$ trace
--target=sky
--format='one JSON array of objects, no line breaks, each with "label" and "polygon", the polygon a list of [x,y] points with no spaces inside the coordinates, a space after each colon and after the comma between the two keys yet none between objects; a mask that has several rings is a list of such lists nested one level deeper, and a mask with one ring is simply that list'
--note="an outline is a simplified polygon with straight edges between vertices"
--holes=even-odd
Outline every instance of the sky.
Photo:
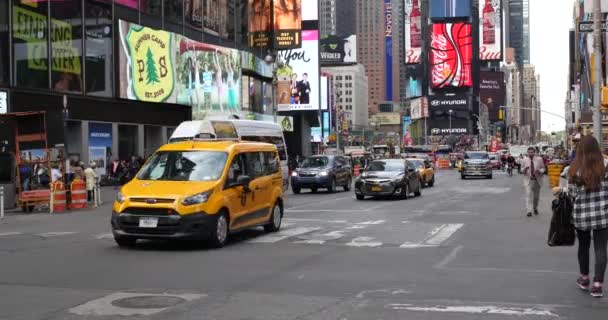
[{"label": "sky", "polygon": [[[530,0],[530,29],[531,63],[535,65],[537,74],[540,74],[541,89],[541,109],[561,115],[565,114],[565,102],[567,91],[569,48],[568,32],[572,25],[572,16],[573,0]],[[558,131],[565,130],[565,119],[541,112],[542,116],[541,121],[543,131]],[[547,8],[551,8],[550,13]]]}]

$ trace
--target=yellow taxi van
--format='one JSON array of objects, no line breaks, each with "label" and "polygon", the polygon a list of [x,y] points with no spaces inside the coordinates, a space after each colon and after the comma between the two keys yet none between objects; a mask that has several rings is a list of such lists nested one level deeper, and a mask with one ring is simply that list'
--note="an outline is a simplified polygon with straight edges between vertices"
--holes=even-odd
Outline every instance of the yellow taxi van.
[{"label": "yellow taxi van", "polygon": [[135,246],[137,239],[184,239],[207,240],[215,247],[224,247],[230,234],[247,228],[262,227],[268,232],[275,232],[280,229],[283,216],[283,187],[281,166],[277,147],[272,144],[241,141],[230,133],[233,128],[229,122],[215,122],[209,133],[201,133],[191,140],[181,141],[164,145],[152,155],[133,180],[122,187],[113,205],[111,224],[115,241],[121,247]]}]

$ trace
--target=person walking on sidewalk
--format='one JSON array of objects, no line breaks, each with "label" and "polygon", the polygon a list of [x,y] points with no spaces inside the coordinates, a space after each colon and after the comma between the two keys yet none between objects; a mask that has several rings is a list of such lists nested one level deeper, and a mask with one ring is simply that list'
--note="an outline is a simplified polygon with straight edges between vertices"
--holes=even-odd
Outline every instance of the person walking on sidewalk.
[{"label": "person walking on sidewalk", "polygon": [[541,185],[542,185],[542,175],[545,171],[544,161],[540,156],[536,155],[536,149],[533,147],[529,147],[527,151],[527,156],[522,159],[522,171],[524,175],[524,186],[526,190],[527,200],[526,199],[527,209],[527,216],[531,217],[533,212],[536,216],[539,214],[538,209]]},{"label": "person walking on sidewalk", "polygon": [[606,169],[606,164],[597,141],[593,136],[584,136],[578,145],[576,157],[568,170],[568,190],[574,199],[573,206],[573,219],[578,238],[578,258],[580,273],[577,283],[581,289],[588,290],[590,285],[589,270],[591,236],[593,232],[593,237],[595,256],[595,274],[590,292],[593,297],[603,297],[602,287],[607,264],[608,224],[608,173]]}]

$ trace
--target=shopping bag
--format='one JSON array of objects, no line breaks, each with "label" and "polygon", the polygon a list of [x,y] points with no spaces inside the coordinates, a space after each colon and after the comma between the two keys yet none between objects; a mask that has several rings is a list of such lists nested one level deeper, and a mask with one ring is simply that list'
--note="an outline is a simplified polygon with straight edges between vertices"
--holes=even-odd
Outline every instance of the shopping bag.
[{"label": "shopping bag", "polygon": [[573,210],[573,198],[566,192],[561,192],[557,198],[553,200],[552,205],[553,216],[552,217],[548,235],[548,245],[552,247],[555,246],[574,246],[576,237],[572,216]]}]

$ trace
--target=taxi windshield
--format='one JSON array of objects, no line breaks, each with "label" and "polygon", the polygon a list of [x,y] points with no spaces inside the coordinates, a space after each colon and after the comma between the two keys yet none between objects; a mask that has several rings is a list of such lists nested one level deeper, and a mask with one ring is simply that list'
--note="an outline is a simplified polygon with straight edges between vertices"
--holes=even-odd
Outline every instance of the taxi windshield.
[{"label": "taxi windshield", "polygon": [[216,181],[220,179],[226,162],[227,156],[226,152],[208,151],[168,151],[166,152],[159,152],[155,153],[142,169],[137,178],[141,180],[168,181]]},{"label": "taxi windshield", "polygon": [[414,165],[416,169],[420,169],[424,168],[424,164],[423,161],[415,160],[411,160],[410,162]]}]

